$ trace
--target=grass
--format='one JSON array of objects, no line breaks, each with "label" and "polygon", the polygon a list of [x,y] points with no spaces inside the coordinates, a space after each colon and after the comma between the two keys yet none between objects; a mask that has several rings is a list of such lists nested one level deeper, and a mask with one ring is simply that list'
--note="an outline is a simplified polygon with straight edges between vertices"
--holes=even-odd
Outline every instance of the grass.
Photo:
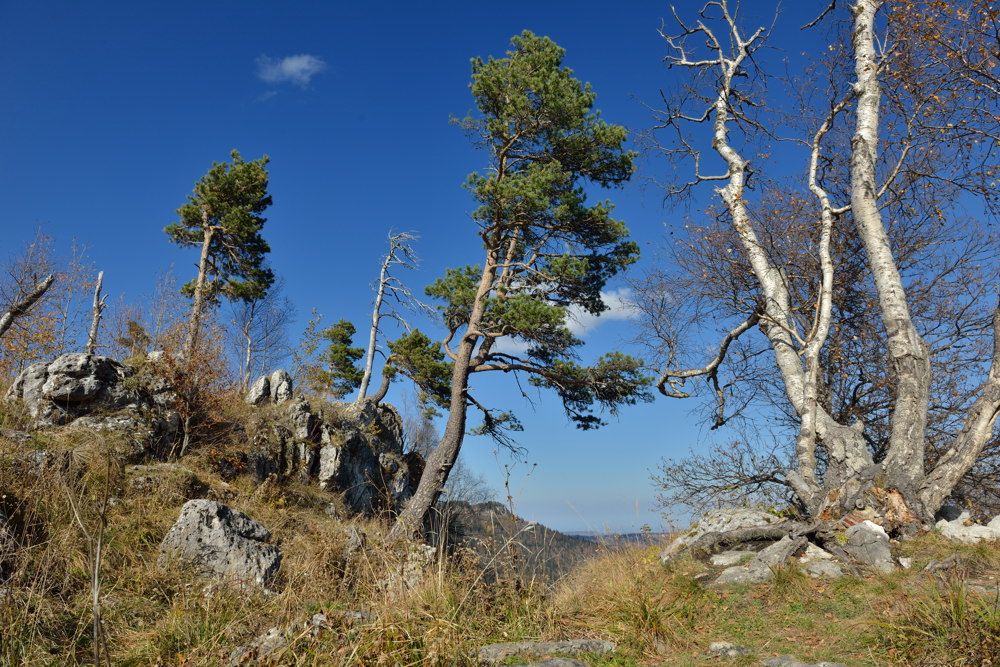
[{"label": "grass", "polygon": [[[361,523],[368,545],[354,555],[347,553],[344,521],[324,511],[332,497],[310,485],[253,483],[245,476],[224,481],[211,458],[195,453],[181,462],[189,471],[152,466],[153,484],[136,484],[136,474],[120,463],[121,441],[100,433],[51,431],[35,441],[42,448],[73,453],[40,466],[25,458],[25,446],[0,438],[0,506],[10,538],[0,545],[0,665],[93,665],[90,535],[100,523],[99,502],[106,492],[115,500],[105,513],[101,592],[104,640],[113,665],[222,665],[236,649],[277,626],[287,641],[270,665],[409,665],[468,664],[474,649],[493,642],[579,638],[608,639],[620,647],[613,656],[587,656],[592,665],[717,665],[719,660],[706,654],[712,641],[726,641],[747,647],[753,656],[732,659],[726,664],[753,664],[767,657],[789,653],[808,663],[825,660],[857,665],[984,664],[1000,651],[1000,598],[976,592],[971,582],[995,582],[1000,568],[1000,549],[992,545],[954,546],[933,533],[897,546],[901,553],[914,559],[914,569],[862,579],[813,580],[793,564],[777,569],[769,584],[714,588],[708,584],[719,569],[683,556],[666,567],[659,562],[660,545],[606,548],[551,586],[525,574],[514,537],[485,555],[462,549],[438,556],[419,585],[405,590],[384,585],[385,573],[400,570],[408,547],[384,539],[386,525],[372,519]],[[268,592],[213,585],[156,566],[158,546],[187,498],[216,497],[266,524],[285,553],[281,573]],[[955,556],[958,564],[946,574],[928,575],[920,571],[927,563]],[[367,611],[371,619],[359,622],[345,611]],[[319,611],[327,616],[319,626],[306,623]]]}]

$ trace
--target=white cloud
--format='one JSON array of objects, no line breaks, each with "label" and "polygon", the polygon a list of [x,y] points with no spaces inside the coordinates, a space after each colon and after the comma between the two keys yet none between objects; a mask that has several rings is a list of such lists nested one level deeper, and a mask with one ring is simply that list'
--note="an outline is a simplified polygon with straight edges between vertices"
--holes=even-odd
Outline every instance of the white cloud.
[{"label": "white cloud", "polygon": [[626,287],[615,290],[601,293],[602,299],[608,309],[599,315],[594,315],[577,308],[570,308],[568,312],[568,327],[575,336],[582,338],[602,323],[610,321],[617,321],[633,319],[638,316],[638,310],[630,299],[630,292]]},{"label": "white cloud", "polygon": [[307,87],[313,76],[326,69],[327,65],[322,59],[316,56],[305,54],[300,54],[279,59],[275,59],[265,55],[260,56],[256,61],[258,68],[257,76],[265,82],[275,84],[290,82],[303,88]]},{"label": "white cloud", "polygon": [[[602,299],[608,309],[598,316],[574,307],[570,308],[567,313],[567,324],[570,331],[574,336],[582,339],[601,324],[610,321],[619,321],[633,319],[640,313],[631,300],[631,292],[626,287],[615,290],[601,293]],[[498,352],[516,355],[526,352],[530,344],[524,341],[502,336],[497,341],[493,349]]]}]

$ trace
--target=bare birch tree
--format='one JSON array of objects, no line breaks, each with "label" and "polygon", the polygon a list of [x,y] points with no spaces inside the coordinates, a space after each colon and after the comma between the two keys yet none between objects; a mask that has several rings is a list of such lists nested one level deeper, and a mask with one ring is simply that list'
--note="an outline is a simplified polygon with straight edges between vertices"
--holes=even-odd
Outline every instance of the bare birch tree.
[{"label": "bare birch tree", "polygon": [[[829,46],[851,65],[850,79],[837,76],[835,63],[826,82],[833,93],[818,113],[804,114],[814,122],[804,139],[803,188],[797,199],[809,203],[810,220],[782,237],[781,210],[769,211],[748,184],[764,168],[751,169],[753,141],[776,138],[758,111],[767,105],[757,53],[770,36],[765,28],[745,32],[726,0],[707,2],[694,24],[675,16],[679,30],[663,35],[670,49],[669,66],[691,71],[691,97],[663,112],[659,129],[675,133],[665,146],[669,155],[693,164],[694,178],[669,188],[675,196],[709,182],[722,204],[717,214],[723,237],[731,243],[717,262],[733,265],[729,288],[706,293],[725,303],[731,316],[741,311],[706,362],[687,368],[675,365],[680,356],[671,352],[656,385],[664,396],[687,397],[687,381],[705,377],[725,420],[724,404],[751,357],[760,358],[749,338],[760,335],[775,365],[788,414],[798,423],[793,456],[782,477],[810,518],[832,523],[858,510],[879,516],[890,530],[929,520],[989,443],[1000,408],[1000,319],[994,283],[972,278],[961,291],[940,298],[938,318],[914,319],[914,292],[922,299],[970,265],[963,264],[911,281],[903,277],[930,266],[930,259],[907,265],[914,249],[928,251],[919,241],[899,237],[901,227],[929,236],[916,208],[929,203],[928,192],[940,187],[952,193],[988,194],[980,177],[995,170],[977,139],[992,136],[997,97],[965,93],[966,107],[942,103],[947,94],[968,88],[969,71],[989,60],[989,49],[957,74],[952,60],[922,57],[925,44],[912,38],[915,25],[880,0],[859,0],[850,7],[847,43]],[[879,324],[868,331],[880,339],[883,368],[871,372],[885,379],[886,442],[874,449],[865,414],[835,414],[828,371],[846,290],[871,303]],[[986,376],[974,384],[963,419],[951,419],[948,446],[928,457],[935,360],[964,339],[973,346],[985,338],[987,354],[978,361]],[[963,4],[965,25],[982,26],[991,20],[979,2]],[[957,312],[959,333],[944,346],[931,322],[945,323]],[[811,259],[809,272],[786,260],[787,247],[797,242]],[[944,227],[957,212],[940,199],[933,204],[934,224]],[[665,340],[675,343],[677,330],[662,322],[654,327]],[[869,391],[870,379],[855,383],[856,392]],[[966,316],[989,303],[985,318]],[[658,303],[665,315],[676,310],[668,300]],[[863,271],[854,281],[844,281],[850,270]],[[948,264],[947,252],[942,250],[938,270]],[[733,374],[723,378],[722,367],[732,366]],[[656,299],[650,299],[646,311],[657,310]],[[939,31],[942,43],[955,36]],[[703,156],[700,140],[712,150]],[[710,125],[709,137],[699,130]]]}]

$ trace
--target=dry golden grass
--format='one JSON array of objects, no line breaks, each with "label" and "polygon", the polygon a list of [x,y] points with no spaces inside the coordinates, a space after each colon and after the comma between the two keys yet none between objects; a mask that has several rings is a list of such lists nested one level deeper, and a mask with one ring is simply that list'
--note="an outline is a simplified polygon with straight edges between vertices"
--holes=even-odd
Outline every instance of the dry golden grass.
[{"label": "dry golden grass", "polygon": [[[745,663],[788,652],[805,661],[829,660],[856,665],[986,664],[1000,648],[998,597],[976,593],[968,582],[988,583],[1000,570],[1000,549],[991,545],[958,548],[931,534],[898,547],[915,561],[915,569],[867,579],[812,580],[792,566],[778,570],[771,584],[716,589],[706,585],[716,569],[684,557],[665,568],[659,561],[660,544],[607,550],[549,588],[518,575],[515,551],[501,544],[486,563],[465,552],[437,555],[423,581],[410,591],[384,585],[386,573],[400,570],[408,545],[386,542],[384,522],[361,521],[368,545],[349,558],[344,535],[347,523],[323,511],[331,497],[310,486],[269,482],[259,486],[242,477],[228,482],[217,476],[212,458],[198,451],[181,462],[192,471],[166,473],[155,487],[137,490],[120,458],[122,439],[86,431],[54,431],[22,444],[0,438],[0,506],[17,547],[4,553],[0,600],[0,665],[73,665],[94,663],[92,584],[93,548],[105,494],[117,500],[106,507],[100,597],[107,654],[115,665],[224,665],[235,647],[245,645],[274,626],[286,634],[289,643],[267,665],[466,665],[474,648],[494,642],[530,639],[603,638],[619,644],[615,657],[589,658],[593,665],[710,665],[719,661],[705,655],[711,641],[732,641],[756,652]],[[156,566],[158,547],[186,499],[195,496],[217,498],[268,525],[285,555],[280,575],[267,592],[208,584]],[[957,555],[958,562],[948,575],[932,577],[919,571],[927,562]],[[327,615],[320,627],[306,624],[319,611]],[[360,621],[344,611],[363,611],[370,615]],[[17,415],[0,415],[6,424],[17,423]],[[34,451],[50,453],[38,464]]]}]

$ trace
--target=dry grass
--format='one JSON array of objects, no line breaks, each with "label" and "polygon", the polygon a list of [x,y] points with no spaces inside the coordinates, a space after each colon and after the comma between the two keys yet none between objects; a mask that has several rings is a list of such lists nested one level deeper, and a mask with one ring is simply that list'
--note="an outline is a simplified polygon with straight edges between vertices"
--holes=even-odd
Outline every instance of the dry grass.
[{"label": "dry grass", "polygon": [[[384,541],[385,525],[374,520],[362,523],[368,546],[349,557],[343,521],[323,511],[331,497],[308,485],[254,484],[242,477],[228,483],[216,475],[210,458],[197,453],[182,462],[193,471],[165,475],[154,489],[137,490],[120,458],[122,440],[88,431],[51,433],[22,445],[0,438],[0,507],[16,544],[0,556],[0,665],[70,665],[95,663],[90,592],[93,551],[87,536],[100,524],[99,501],[107,491],[116,501],[106,509],[101,591],[105,644],[115,665],[225,665],[232,650],[277,626],[289,641],[271,665],[411,665],[466,664],[473,649],[492,642],[528,639],[604,638],[619,644],[615,658],[591,657],[593,665],[711,665],[719,661],[705,655],[711,641],[731,641],[756,652],[738,665],[789,652],[804,661],[830,660],[853,665],[984,664],[1000,651],[999,596],[978,594],[970,584],[996,583],[1000,552],[995,546],[955,547],[932,534],[899,546],[915,563],[914,570],[866,579],[812,580],[792,566],[777,570],[771,584],[716,589],[706,585],[716,569],[683,557],[666,569],[659,561],[660,545],[607,549],[550,588],[522,576],[512,544],[502,545],[485,562],[466,552],[437,556],[424,580],[410,591],[384,585],[385,573],[399,571],[408,546]],[[156,566],[158,547],[185,500],[195,495],[220,499],[266,524],[285,554],[281,572],[271,591],[253,591],[205,583]],[[933,577],[918,571],[931,560],[944,560],[957,552],[957,564],[948,574]],[[327,615],[320,627],[306,625],[317,611]],[[342,611],[364,611],[371,615],[361,622]]]}]

